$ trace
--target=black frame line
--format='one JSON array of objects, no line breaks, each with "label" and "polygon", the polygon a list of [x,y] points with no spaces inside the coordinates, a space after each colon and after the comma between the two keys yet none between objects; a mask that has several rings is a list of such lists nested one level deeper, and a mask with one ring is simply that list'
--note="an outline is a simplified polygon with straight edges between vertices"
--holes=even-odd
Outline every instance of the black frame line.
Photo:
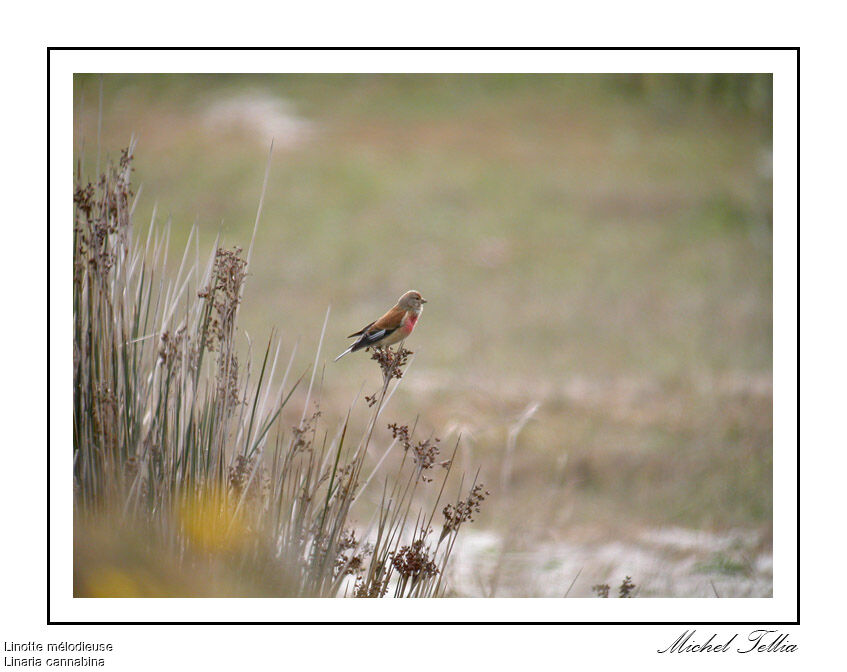
[{"label": "black frame line", "polygon": [[[47,394],[48,434],[47,457],[47,504],[46,625],[236,625],[477,625],[578,625],[599,626],[642,625],[665,626],[677,625],[698,626],[765,625],[800,625],[801,601],[800,502],[800,255],[801,166],[800,119],[801,110],[800,95],[800,47],[777,46],[773,47],[708,47],[683,46],[679,47],[599,47],[595,46],[581,47],[407,47],[267,47],[181,47],[155,46],[151,47],[109,46],[82,47],[70,46],[46,47],[47,64],[47,226],[48,230],[47,269]],[[50,118],[51,51],[795,51],[797,71],[797,182],[796,186],[797,266],[797,533],[797,616],[795,621],[701,621],[697,622],[675,621],[85,621],[52,621],[50,615],[51,578],[50,549],[50,401],[50,230],[50,151],[51,147]]]}]

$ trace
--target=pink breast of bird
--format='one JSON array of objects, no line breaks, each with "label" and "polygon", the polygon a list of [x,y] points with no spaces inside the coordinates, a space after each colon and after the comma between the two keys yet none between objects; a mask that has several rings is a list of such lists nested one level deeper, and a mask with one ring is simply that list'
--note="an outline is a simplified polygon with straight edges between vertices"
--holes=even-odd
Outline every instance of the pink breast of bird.
[{"label": "pink breast of bird", "polygon": [[414,313],[408,313],[405,322],[402,327],[403,331],[405,331],[407,335],[412,333],[413,330],[418,319],[418,315]]}]

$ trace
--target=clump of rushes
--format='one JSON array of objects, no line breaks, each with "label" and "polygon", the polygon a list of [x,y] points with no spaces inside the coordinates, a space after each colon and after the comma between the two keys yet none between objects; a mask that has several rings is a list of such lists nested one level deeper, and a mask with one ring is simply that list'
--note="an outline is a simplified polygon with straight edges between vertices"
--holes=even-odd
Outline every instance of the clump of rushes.
[{"label": "clump of rushes", "polygon": [[[381,368],[382,388],[368,400],[371,418],[360,441],[351,441],[348,432],[351,409],[333,434],[323,429],[320,408],[307,412],[308,398],[298,425],[285,425],[281,414],[306,374],[291,382],[292,353],[286,366],[279,366],[281,344],[273,335],[257,360],[238,332],[237,320],[248,274],[249,253],[216,245],[204,267],[189,254],[197,229],[192,229],[175,277],[166,273],[169,235],[152,223],[143,237],[133,229],[132,145],[93,182],[84,182],[78,169],[74,194],[73,478],[75,503],[74,596],[365,596],[432,597],[447,594],[444,576],[456,534],[484,498],[481,484],[450,506],[438,542],[431,543],[433,522],[454,461],[441,459],[438,438],[414,439],[414,427],[390,425],[391,434],[376,438],[404,448],[397,473],[383,474],[381,459],[365,479],[362,472],[392,382],[399,385],[412,353],[404,348],[376,350],[373,355]],[[357,530],[353,515],[363,491],[378,481],[384,487],[372,525]],[[429,492],[434,467],[443,466],[440,491]],[[427,511],[412,512],[420,494],[434,501]]]}]

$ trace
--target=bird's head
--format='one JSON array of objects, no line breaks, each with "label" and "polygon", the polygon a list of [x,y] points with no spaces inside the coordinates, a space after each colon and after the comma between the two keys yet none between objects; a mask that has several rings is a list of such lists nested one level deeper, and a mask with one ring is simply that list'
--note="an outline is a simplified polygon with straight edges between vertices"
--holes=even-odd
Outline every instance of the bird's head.
[{"label": "bird's head", "polygon": [[414,290],[410,290],[401,296],[397,304],[401,309],[409,311],[420,312],[423,304],[427,302],[425,299],[423,299],[420,293]]}]

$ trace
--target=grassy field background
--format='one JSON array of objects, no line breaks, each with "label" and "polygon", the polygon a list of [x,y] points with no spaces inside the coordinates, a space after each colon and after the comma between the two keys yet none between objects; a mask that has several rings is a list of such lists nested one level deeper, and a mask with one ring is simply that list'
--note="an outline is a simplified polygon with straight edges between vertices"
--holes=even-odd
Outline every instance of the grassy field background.
[{"label": "grassy field background", "polygon": [[[380,383],[376,365],[361,354],[330,362],[347,344],[345,336],[381,314],[408,288],[418,289],[429,302],[409,346],[416,359],[385,414],[386,422],[418,423],[418,433],[461,442],[458,460],[492,492],[476,524],[495,536],[503,554],[560,542],[587,544],[641,539],[647,530],[686,529],[741,538],[697,559],[697,572],[723,576],[750,573],[749,554],[769,552],[772,527],[772,272],[770,79],[764,76],[332,75],[78,75],[75,79],[75,155],[87,175],[136,136],[134,185],[142,188],[133,219],[143,236],[151,219],[171,226],[172,263],[177,266],[192,223],[199,226],[202,258],[220,233],[224,246],[249,246],[271,138],[275,139],[268,186],[239,320],[260,351],[275,328],[300,373],[312,365],[327,306],[331,308],[321,360],[320,400],[324,417],[332,428],[359,392],[370,395]],[[291,407],[288,425],[298,424],[303,401]],[[364,412],[351,420],[364,426]]]}]

